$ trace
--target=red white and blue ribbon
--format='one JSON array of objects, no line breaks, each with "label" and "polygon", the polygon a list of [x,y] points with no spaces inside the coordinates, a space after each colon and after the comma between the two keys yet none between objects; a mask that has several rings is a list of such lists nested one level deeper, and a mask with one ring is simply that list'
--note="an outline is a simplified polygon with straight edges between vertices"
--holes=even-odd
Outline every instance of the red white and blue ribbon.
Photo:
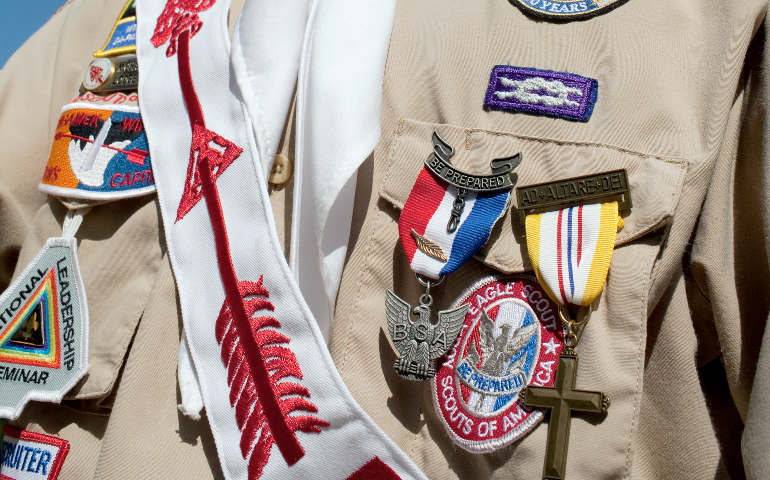
[{"label": "red white and blue ribbon", "polygon": [[[451,233],[447,227],[459,189],[455,186],[440,180],[425,167],[420,173],[405,204],[399,219],[399,231],[401,243],[413,271],[418,274],[434,279],[454,272],[475,254],[487,241],[494,225],[504,215],[509,202],[511,189],[492,192],[479,192],[468,190],[464,197],[465,204],[457,228]],[[440,246],[445,254],[446,261],[427,254],[419,248],[411,229],[421,236]]]}]

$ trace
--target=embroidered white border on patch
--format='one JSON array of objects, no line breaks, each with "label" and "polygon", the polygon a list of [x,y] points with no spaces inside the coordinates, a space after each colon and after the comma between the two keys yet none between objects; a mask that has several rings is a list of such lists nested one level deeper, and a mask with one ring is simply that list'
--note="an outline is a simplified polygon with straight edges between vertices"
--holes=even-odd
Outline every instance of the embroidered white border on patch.
[{"label": "embroidered white border on patch", "polygon": [[62,466],[70,448],[69,441],[60,438],[35,432],[26,431],[9,425],[3,425],[2,443],[0,445],[0,480],[56,480],[59,476]]},{"label": "embroidered white border on patch", "polygon": [[[443,358],[432,383],[432,397],[435,410],[450,438],[462,448],[473,453],[488,453],[499,449],[519,439],[531,430],[543,419],[544,413],[538,409],[528,409],[519,405],[518,390],[527,385],[553,385],[558,356],[562,347],[563,332],[556,313],[558,308],[530,275],[506,275],[500,274],[481,279],[466,289],[449,308],[454,308],[467,303],[469,307],[461,332],[449,353]],[[478,348],[480,340],[474,340],[476,330],[481,334],[482,313],[496,312],[490,320],[496,323],[504,304],[510,304],[513,313],[520,313],[521,324],[510,330],[501,329],[495,339],[502,334],[510,334],[508,343],[527,326],[523,318],[530,316],[536,328],[527,341],[510,359],[504,376],[485,374],[477,370],[479,366],[468,360],[472,341],[476,342],[474,348]],[[515,384],[513,375],[509,370],[520,351],[520,364],[530,366],[520,371],[525,380]],[[496,391],[487,395],[474,393],[474,389]],[[467,404],[474,397],[477,402],[473,408]],[[477,357],[483,361],[487,352],[482,351]],[[499,399],[505,402],[501,405],[496,405]],[[536,337],[535,344],[531,345],[532,337]]]},{"label": "embroidered white border on patch", "polygon": [[[58,335],[54,340],[60,344],[60,364],[57,368],[32,365],[34,358],[28,363],[20,363],[22,360],[0,361],[0,418],[17,419],[27,402],[32,400],[59,403],[67,392],[74,387],[87,370],[89,323],[87,301],[77,258],[77,239],[57,237],[48,239],[43,247],[34,259],[0,296],[0,337],[13,325],[12,320],[23,308],[24,299],[17,302],[18,292],[29,290],[30,278],[40,271],[48,272],[53,269],[56,295],[54,301],[59,324]],[[34,375],[34,384],[30,379]]]}]

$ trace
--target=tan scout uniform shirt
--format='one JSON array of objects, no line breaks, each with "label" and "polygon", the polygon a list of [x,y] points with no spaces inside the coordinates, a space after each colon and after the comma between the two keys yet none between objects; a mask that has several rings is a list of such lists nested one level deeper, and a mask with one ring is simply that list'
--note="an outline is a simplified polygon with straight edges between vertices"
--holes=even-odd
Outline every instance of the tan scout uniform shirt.
[{"label": "tan scout uniform shirt", "polygon": [[[456,147],[455,166],[480,173],[487,160],[521,151],[524,159],[518,170],[519,186],[621,167],[629,172],[634,208],[619,236],[606,288],[581,343],[577,387],[604,390],[613,400],[605,421],[592,425],[585,416],[573,419],[567,470],[568,479],[769,479],[770,335],[764,328],[770,304],[767,237],[770,226],[768,193],[768,57],[764,51],[766,1],[682,0],[634,0],[592,20],[560,24],[531,19],[506,0],[426,0],[398,2],[385,76],[381,143],[360,169],[349,251],[338,297],[330,347],[342,377],[358,402],[432,479],[540,478],[547,430],[545,422],[518,443],[492,454],[472,455],[451,444],[433,410],[429,384],[404,381],[391,370],[395,355],[385,330],[384,292],[391,287],[414,305],[420,292],[398,243],[396,220],[430,146],[433,130]],[[60,478],[216,478],[221,475],[206,419],[196,422],[179,414],[175,372],[180,320],[157,207],[153,196],[95,207],[76,236],[91,316],[90,371],[61,406],[31,403],[15,425],[68,439],[72,446]],[[0,287],[4,287],[36,253],[47,237],[60,234],[64,207],[36,191],[61,106],[73,98],[92,52],[103,43],[124,0],[74,0],[66,4],[7,64],[0,76]],[[486,110],[481,106],[492,66],[500,64],[570,72],[599,80],[598,102],[588,123]],[[531,271],[516,211],[508,213],[484,249],[434,293],[437,305],[449,305],[466,286],[487,274]],[[285,238],[290,222],[290,187],[274,188],[273,197],[280,234]]]}]

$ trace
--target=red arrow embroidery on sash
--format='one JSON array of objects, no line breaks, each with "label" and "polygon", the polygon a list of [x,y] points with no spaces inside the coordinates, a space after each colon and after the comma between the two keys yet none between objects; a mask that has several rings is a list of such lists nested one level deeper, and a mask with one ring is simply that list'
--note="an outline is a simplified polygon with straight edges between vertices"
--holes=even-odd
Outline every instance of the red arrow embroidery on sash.
[{"label": "red arrow embroidery on sash", "polygon": [[190,69],[189,40],[203,26],[196,13],[212,7],[216,0],[169,0],[160,16],[151,42],[156,48],[168,41],[167,57],[177,54],[179,79],[192,130],[192,138],[186,180],[176,219],[180,220],[204,197],[213,230],[218,264],[226,297],[215,325],[216,340],[221,346],[222,359],[228,371],[228,385],[230,389],[230,403],[235,410],[236,421],[241,434],[240,450],[243,458],[248,460],[249,478],[258,478],[268,461],[272,445],[276,444],[288,465],[296,463],[305,453],[294,432],[320,433],[329,423],[309,415],[289,415],[300,411],[316,413],[318,408],[309,401],[310,392],[298,383],[283,379],[290,377],[302,380],[302,371],[293,352],[287,346],[291,340],[279,332],[281,325],[273,316],[254,314],[274,310],[261,276],[258,282],[239,282],[233,266],[226,226],[216,180],[242,153],[242,148],[206,127],[203,112],[195,90]]},{"label": "red arrow embroidery on sash", "polygon": [[242,152],[242,149],[230,141],[199,124],[192,124],[193,132],[187,174],[182,197],[179,204],[175,223],[180,220],[195,206],[202,196],[201,180],[199,168],[204,159],[214,172],[214,181],[222,174]]},{"label": "red arrow embroidery on sash", "polygon": [[379,457],[375,456],[368,462],[347,478],[347,480],[401,480],[401,477],[384,462]]}]

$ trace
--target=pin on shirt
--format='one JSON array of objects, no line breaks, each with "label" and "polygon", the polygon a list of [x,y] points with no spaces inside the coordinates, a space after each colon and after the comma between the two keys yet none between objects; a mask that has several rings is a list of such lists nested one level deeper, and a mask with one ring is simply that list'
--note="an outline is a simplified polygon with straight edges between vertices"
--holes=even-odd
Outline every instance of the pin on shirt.
[{"label": "pin on shirt", "polygon": [[136,9],[133,0],[127,0],[122,9],[103,47],[93,53],[94,58],[88,65],[84,74],[80,91],[81,95],[86,92],[105,93],[120,91],[136,91],[138,87],[138,66],[136,56]]},{"label": "pin on shirt", "polygon": [[491,161],[491,175],[473,175],[456,169],[449,162],[455,150],[435,132],[432,137],[433,151],[426,159],[401,213],[399,220],[399,236],[402,247],[419,283],[425,288],[418,306],[414,307],[388,289],[386,300],[386,314],[390,336],[401,356],[394,364],[395,371],[404,378],[417,381],[429,379],[435,375],[433,361],[445,353],[455,340],[466,314],[467,306],[439,311],[437,324],[431,320],[432,297],[430,291],[466,262],[486,243],[496,222],[503,217],[509,205],[511,190],[518,177],[512,171],[521,162],[521,154]]},{"label": "pin on shirt", "polygon": [[547,447],[543,473],[543,479],[564,479],[565,475],[571,415],[575,411],[599,414],[606,414],[610,404],[610,397],[601,392],[575,389],[578,367],[577,347],[593,310],[593,305],[602,292],[609,270],[616,234],[623,224],[620,212],[629,212],[632,204],[626,170],[618,170],[517,188],[519,207],[523,213],[529,257],[540,284],[551,299],[559,305],[559,316],[566,329],[553,387],[530,385],[519,393],[521,402],[528,407],[536,407],[550,410]]}]

